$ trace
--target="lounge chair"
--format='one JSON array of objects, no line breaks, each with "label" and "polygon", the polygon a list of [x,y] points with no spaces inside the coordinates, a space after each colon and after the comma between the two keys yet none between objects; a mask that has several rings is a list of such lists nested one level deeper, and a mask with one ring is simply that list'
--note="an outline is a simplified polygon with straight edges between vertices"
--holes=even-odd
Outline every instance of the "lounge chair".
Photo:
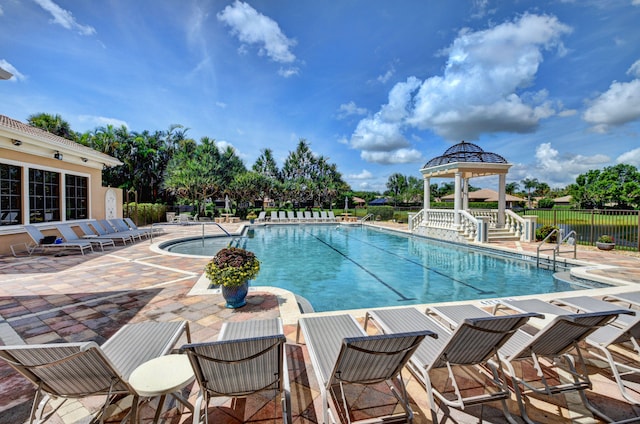
[{"label": "lounge chair", "polygon": [[287,218],[289,222],[294,222],[298,221],[298,220],[295,215],[295,212],[293,211],[287,211]]},{"label": "lounge chair", "polygon": [[628,308],[636,307],[640,307],[640,291],[634,291],[636,292],[631,292],[611,294],[603,296],[603,300],[611,302],[621,302],[627,305]]},{"label": "lounge chair", "polygon": [[271,211],[270,221],[273,222],[277,222],[279,221],[278,212],[276,211]]},{"label": "lounge chair", "polygon": [[87,223],[83,222],[79,222],[79,226],[85,234],[85,237],[89,238],[93,238],[96,233],[98,238],[109,238],[115,241],[121,241],[125,245],[129,240],[132,244],[134,241],[132,234],[119,233],[115,232],[111,233],[107,233],[103,226],[99,223],[94,220]]},{"label": "lounge chair", "polygon": [[318,211],[313,211],[312,215],[315,222],[320,222],[321,220],[321,219],[320,215]]},{"label": "lounge chair", "polygon": [[93,245],[99,246],[104,253],[104,246],[111,246],[115,247],[115,242],[111,239],[105,239],[97,238],[83,239],[79,238],[75,232],[68,224],[56,224],[56,228],[60,233],[64,239],[65,242],[89,242]]},{"label": "lounge chair", "polygon": [[[640,369],[637,365],[640,352],[638,341],[640,330],[640,323],[637,318],[630,317],[626,314],[622,314],[612,323],[598,329],[586,338],[588,349],[593,356],[607,362],[612,375],[616,382],[622,396],[628,401],[637,405],[640,404],[640,400],[630,394],[626,388],[630,377],[637,379],[640,374]],[[536,299],[503,301],[495,307],[505,307],[519,312],[536,310],[548,316],[569,315],[571,311],[560,306]],[[616,308],[617,305],[602,301],[595,302],[587,301],[581,305],[584,310],[586,304],[591,306],[588,310],[593,311],[598,308],[602,311],[606,308]],[[579,298],[567,298],[567,302],[572,304],[581,303]],[[559,303],[564,303],[561,298]]]},{"label": "lounge chair", "polygon": [[[139,396],[128,382],[129,376],[142,363],[170,352],[184,332],[190,341],[188,322],[163,322],[148,322],[125,325],[101,346],[93,342],[0,346],[0,357],[19,373],[33,383],[36,389],[29,422],[41,422],[50,418],[67,399],[79,399],[91,396],[105,395],[106,399],[100,412],[100,422],[103,422],[108,408],[116,395],[124,394],[133,396],[132,408],[130,414],[136,423]],[[44,411],[50,399],[55,397],[65,400],[49,411]]]},{"label": "lounge chair", "polygon": [[329,211],[328,214],[328,218],[330,222],[335,222],[336,220],[336,218],[333,211]]},{"label": "lounge chair", "polygon": [[150,236],[150,230],[144,230],[134,229],[130,228],[128,224],[121,218],[116,218],[108,220],[111,225],[115,228],[117,232],[128,232],[132,234],[142,240],[142,237],[149,238]]},{"label": "lounge chair", "polygon": [[321,211],[320,214],[320,220],[323,222],[328,222],[329,220],[328,216],[326,211]]},{"label": "lounge chair", "polygon": [[[125,223],[128,225],[131,230],[137,231],[141,231],[146,232],[149,236],[154,235],[159,235],[164,233],[164,231],[161,227],[157,227],[141,228],[137,226],[133,220],[129,217],[125,218],[124,219]],[[200,219],[204,220],[204,218]]]},{"label": "lounge chair", "polygon": [[266,220],[266,211],[261,211],[258,216],[257,218],[257,222],[265,222]]},{"label": "lounge chair", "polygon": [[[328,424],[330,415],[335,422],[330,406],[338,412],[332,397],[339,398],[347,416],[351,415],[343,386],[352,384],[367,385],[386,382],[398,399],[405,412],[403,416],[411,422],[413,416],[407,396],[401,370],[426,336],[436,337],[432,332],[425,330],[415,332],[369,336],[353,317],[345,315],[306,317],[299,319],[297,340],[302,332],[320,388],[323,412],[323,423]],[[394,385],[394,380],[397,384],[397,391]]]},{"label": "lounge chair", "polygon": [[[590,351],[593,355],[607,362],[612,375],[616,382],[622,396],[629,402],[640,406],[640,399],[637,395],[638,385],[637,381],[640,377],[640,314],[635,313],[639,311],[627,310],[608,326],[602,328],[592,334],[587,340],[590,347],[598,348],[598,352]],[[605,301],[586,296],[578,296],[554,300],[554,303],[566,306],[581,312],[599,312],[609,309],[622,307]],[[636,396],[634,397],[626,387],[635,385]]]},{"label": "lounge chair", "polygon": [[279,211],[278,214],[278,218],[280,222],[287,222],[288,220],[287,216],[286,211]]},{"label": "lounge chair", "polygon": [[[477,318],[465,318],[452,332],[440,323],[413,307],[373,310],[366,313],[365,328],[370,321],[384,333],[392,333],[427,330],[438,334],[438,339],[422,343],[411,358],[408,367],[426,388],[433,422],[438,424],[437,406],[435,402],[434,395],[445,405],[463,410],[467,406],[500,400],[505,416],[509,422],[515,423],[505,402],[511,395],[502,370],[494,364],[499,364],[497,350],[523,325],[531,318],[541,315],[531,313],[506,316],[494,316],[482,313]],[[486,387],[485,391],[482,395],[474,391],[472,395],[465,397],[461,394],[461,383],[467,383],[471,379],[475,380],[479,387]],[[438,388],[431,376],[434,371],[446,367],[449,371],[449,379]],[[488,378],[478,365],[491,369],[492,378]],[[468,371],[457,377],[454,370],[463,367]]]},{"label": "lounge chair", "polygon": [[143,240],[141,234],[135,232],[122,230],[119,231],[109,220],[103,219],[97,221],[102,227],[107,234],[126,234],[130,236],[133,242],[137,237],[139,240]]},{"label": "lounge chair", "polygon": [[38,250],[43,251],[54,249],[58,250],[67,249],[79,249],[83,256],[86,250],[93,252],[93,249],[91,243],[87,241],[81,240],[69,242],[64,242],[56,243],[54,239],[54,243],[44,243],[45,239],[45,235],[36,227],[32,225],[23,225],[26,231],[33,241],[33,245],[27,246],[28,253],[31,254]]},{"label": "lounge chair", "polygon": [[[612,421],[589,402],[584,391],[592,387],[580,344],[595,331],[613,321],[624,310],[614,309],[606,311],[593,313],[558,315],[536,332],[517,331],[498,351],[499,358],[511,380],[522,417],[528,423],[532,423],[525,409],[524,396],[531,393],[549,396],[567,392],[577,392],[586,408],[606,421]],[[428,310],[444,319],[452,326],[471,316],[478,316],[482,313],[494,316],[472,305],[456,306],[433,307]],[[556,376],[557,372],[566,374],[571,377],[560,380]],[[526,372],[527,362],[534,371]],[[537,376],[540,380],[534,381],[533,376]],[[517,367],[521,372],[516,372]],[[575,355],[569,353],[574,351]]]},{"label": "lounge chair", "polygon": [[313,219],[311,211],[304,211],[305,221],[309,222],[313,221]]},{"label": "lounge chair", "polygon": [[263,391],[274,390],[280,393],[283,419],[284,423],[291,423],[290,388],[285,349],[285,338],[281,320],[278,318],[266,320],[253,320],[224,323],[217,341],[213,342],[183,345],[180,350],[188,354],[200,389],[195,406],[194,423],[200,421],[200,414],[204,405],[204,422],[208,423],[207,408],[212,397],[243,397]]},{"label": "lounge chair", "polygon": [[296,214],[298,222],[305,222],[306,220],[305,216],[304,215],[304,211],[297,211]]}]

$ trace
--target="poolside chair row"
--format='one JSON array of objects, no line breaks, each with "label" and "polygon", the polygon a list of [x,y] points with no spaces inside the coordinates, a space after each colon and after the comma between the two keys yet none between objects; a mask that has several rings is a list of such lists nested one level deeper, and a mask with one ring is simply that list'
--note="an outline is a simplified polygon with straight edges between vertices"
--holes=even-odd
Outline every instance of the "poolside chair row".
[{"label": "poolside chair row", "polygon": [[[585,360],[585,344],[589,353],[593,347],[607,359],[611,345],[623,345],[630,341],[637,351],[638,320],[632,310],[592,298],[574,297],[559,299],[553,304],[537,300],[499,301],[493,311],[507,314],[495,315],[473,305],[450,305],[430,307],[423,312],[414,307],[372,310],[367,312],[363,328],[350,314],[304,317],[299,320],[296,342],[303,336],[321,393],[323,423],[352,420],[348,386],[387,383],[403,409],[400,417],[409,421],[413,418],[401,370],[406,366],[425,387],[434,423],[439,423],[438,404],[463,410],[470,405],[499,401],[509,422],[517,422],[508,409],[507,401],[514,391],[522,419],[532,422],[527,413],[525,398],[530,395],[550,396],[567,392],[577,392],[586,407],[601,419],[611,420],[589,403],[584,391],[592,387]],[[0,355],[38,387],[33,410],[44,396],[81,397],[89,394],[135,392],[126,382],[133,369],[149,358],[168,352],[166,341],[176,341],[176,332],[183,334],[185,326],[156,331],[151,337],[151,330],[126,326],[127,338],[116,335],[100,348],[93,344],[61,344],[0,347]],[[275,319],[224,323],[217,341],[183,345],[180,351],[188,355],[199,387],[193,422],[200,422],[202,410],[207,423],[207,407],[212,397],[242,397],[265,390],[278,391],[285,422],[291,422],[291,405],[286,356],[284,351],[285,339],[281,319]],[[165,347],[149,354],[147,343],[139,343],[138,337],[150,338]],[[111,379],[92,388],[93,380],[84,378],[89,373]],[[370,336],[367,328],[371,322],[380,334]],[[627,394],[629,402],[638,405],[639,401]],[[610,361],[609,366],[614,370],[620,365]],[[92,352],[90,361],[84,358],[85,352]],[[443,371],[448,378],[435,378]],[[623,382],[619,386],[622,392],[628,386]],[[400,418],[395,413],[383,419]],[[470,391],[468,385],[473,382],[477,385]],[[150,329],[158,325],[147,323]]]},{"label": "poolside chair row", "polygon": [[[312,222],[316,223],[325,222],[335,222],[336,218],[333,211],[271,211],[270,222],[293,223],[297,223]],[[266,220],[264,215],[261,213],[263,220]],[[261,222],[260,215],[257,220]]]},{"label": "poolside chair row", "polygon": [[115,246],[115,242],[120,242],[124,245],[129,242],[133,243],[137,239],[150,238],[152,229],[138,228],[130,218],[120,219],[81,221],[75,223],[83,234],[79,236],[69,223],[57,223],[53,225],[61,236],[45,236],[35,225],[24,225],[25,230],[32,240],[32,244],[26,245],[29,255],[39,251],[77,249],[84,255],[86,251],[94,252],[93,247],[99,247],[103,252],[105,247]]}]

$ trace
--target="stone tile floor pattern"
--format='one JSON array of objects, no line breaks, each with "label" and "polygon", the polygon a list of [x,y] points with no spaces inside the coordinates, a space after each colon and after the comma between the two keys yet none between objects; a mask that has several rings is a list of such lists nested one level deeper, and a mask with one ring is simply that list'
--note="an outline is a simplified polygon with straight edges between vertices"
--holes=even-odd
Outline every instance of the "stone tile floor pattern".
[{"label": "stone tile floor pattern", "polygon": [[[128,322],[189,320],[193,342],[215,340],[223,322],[277,317],[281,314],[276,296],[266,292],[250,292],[247,307],[236,310],[226,309],[220,295],[186,296],[201,274],[208,259],[163,255],[150,250],[149,240],[86,255],[72,254],[62,256],[0,257],[0,344],[68,342],[93,340],[100,344]],[[318,388],[305,345],[296,344],[296,325],[286,325],[285,330],[288,340],[287,351],[294,423],[315,423],[323,421]],[[267,394],[234,401],[225,399],[212,402],[208,411],[210,422],[221,424],[247,422],[280,421],[282,412],[273,395]],[[0,360],[0,423],[20,423],[27,420],[34,390],[29,383]],[[555,396],[553,402],[531,398],[527,407],[532,418],[541,422],[599,422],[587,414],[582,415],[570,396]],[[637,254],[625,254],[580,247],[578,260],[617,266],[607,271],[596,271],[640,284],[640,259]],[[617,419],[640,416],[640,409],[620,400],[614,383],[597,369],[592,368],[594,388],[587,393],[591,401]],[[349,390],[348,396],[355,410],[353,419],[399,410],[384,384],[369,388]],[[79,401],[68,402],[49,422],[55,423],[87,423],[99,408],[103,399],[92,397]],[[454,422],[465,423],[486,422],[505,423],[498,403],[468,408],[464,412],[450,411]],[[404,374],[417,424],[432,422],[425,390],[406,370]],[[160,240],[199,233],[199,227],[170,226]],[[189,411],[182,414],[170,405],[163,418],[170,423],[192,422]],[[501,242],[498,247],[519,251],[535,252],[536,245],[516,242]],[[151,422],[154,412],[154,402],[146,402],[141,409],[142,423]],[[195,384],[185,390],[193,404],[197,391]],[[124,414],[115,412],[108,422],[115,422]],[[406,230],[406,225],[386,224],[399,230]],[[509,405],[511,411],[517,414],[517,406],[513,400]],[[227,224],[227,230],[236,231],[239,225]]]}]

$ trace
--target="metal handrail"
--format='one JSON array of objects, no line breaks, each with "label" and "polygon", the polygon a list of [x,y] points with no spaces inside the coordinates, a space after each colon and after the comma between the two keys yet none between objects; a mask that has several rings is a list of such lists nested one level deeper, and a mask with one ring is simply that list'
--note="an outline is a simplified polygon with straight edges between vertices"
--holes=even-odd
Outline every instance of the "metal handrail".
[{"label": "metal handrail", "polygon": [[372,218],[373,216],[374,215],[370,213],[366,215],[361,219],[361,222],[365,222],[367,220]]},{"label": "metal handrail", "polygon": [[[560,248],[562,244],[572,245],[573,247],[572,252],[573,250],[574,260],[577,256],[577,244],[576,239],[577,235],[576,231],[570,231],[566,236],[562,237],[562,231],[556,228],[551,231],[542,241],[537,248],[537,260],[536,264],[538,268],[540,265],[540,251],[553,251],[553,270],[556,271],[556,256],[562,253],[571,252],[569,251],[561,251]],[[540,248],[555,234],[557,234],[557,240],[556,244],[552,247],[544,249]]]},{"label": "metal handrail", "polygon": [[205,235],[205,225],[214,225],[221,229],[228,237],[232,237],[232,234],[231,234],[217,222],[203,222],[199,223],[195,222],[190,222],[188,223],[154,223],[151,225],[151,229],[150,242],[153,243],[154,228],[157,224],[157,226],[168,225],[196,225],[200,224],[202,228],[202,238],[204,241]]}]

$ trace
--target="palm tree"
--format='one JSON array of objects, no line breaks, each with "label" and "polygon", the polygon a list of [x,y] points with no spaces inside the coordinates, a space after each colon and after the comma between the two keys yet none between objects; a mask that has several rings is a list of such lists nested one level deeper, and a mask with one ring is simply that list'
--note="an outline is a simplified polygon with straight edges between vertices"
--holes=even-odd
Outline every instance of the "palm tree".
[{"label": "palm tree", "polygon": [[76,140],[76,136],[75,132],[71,130],[70,124],[62,118],[59,114],[53,115],[42,113],[30,115],[27,119],[28,124],[64,138],[74,141]]},{"label": "palm tree", "polygon": [[525,190],[528,190],[528,207],[530,208],[532,207],[531,194],[531,189],[535,189],[539,183],[537,179],[535,178],[531,179],[527,178],[525,178],[522,182],[524,186]]}]

